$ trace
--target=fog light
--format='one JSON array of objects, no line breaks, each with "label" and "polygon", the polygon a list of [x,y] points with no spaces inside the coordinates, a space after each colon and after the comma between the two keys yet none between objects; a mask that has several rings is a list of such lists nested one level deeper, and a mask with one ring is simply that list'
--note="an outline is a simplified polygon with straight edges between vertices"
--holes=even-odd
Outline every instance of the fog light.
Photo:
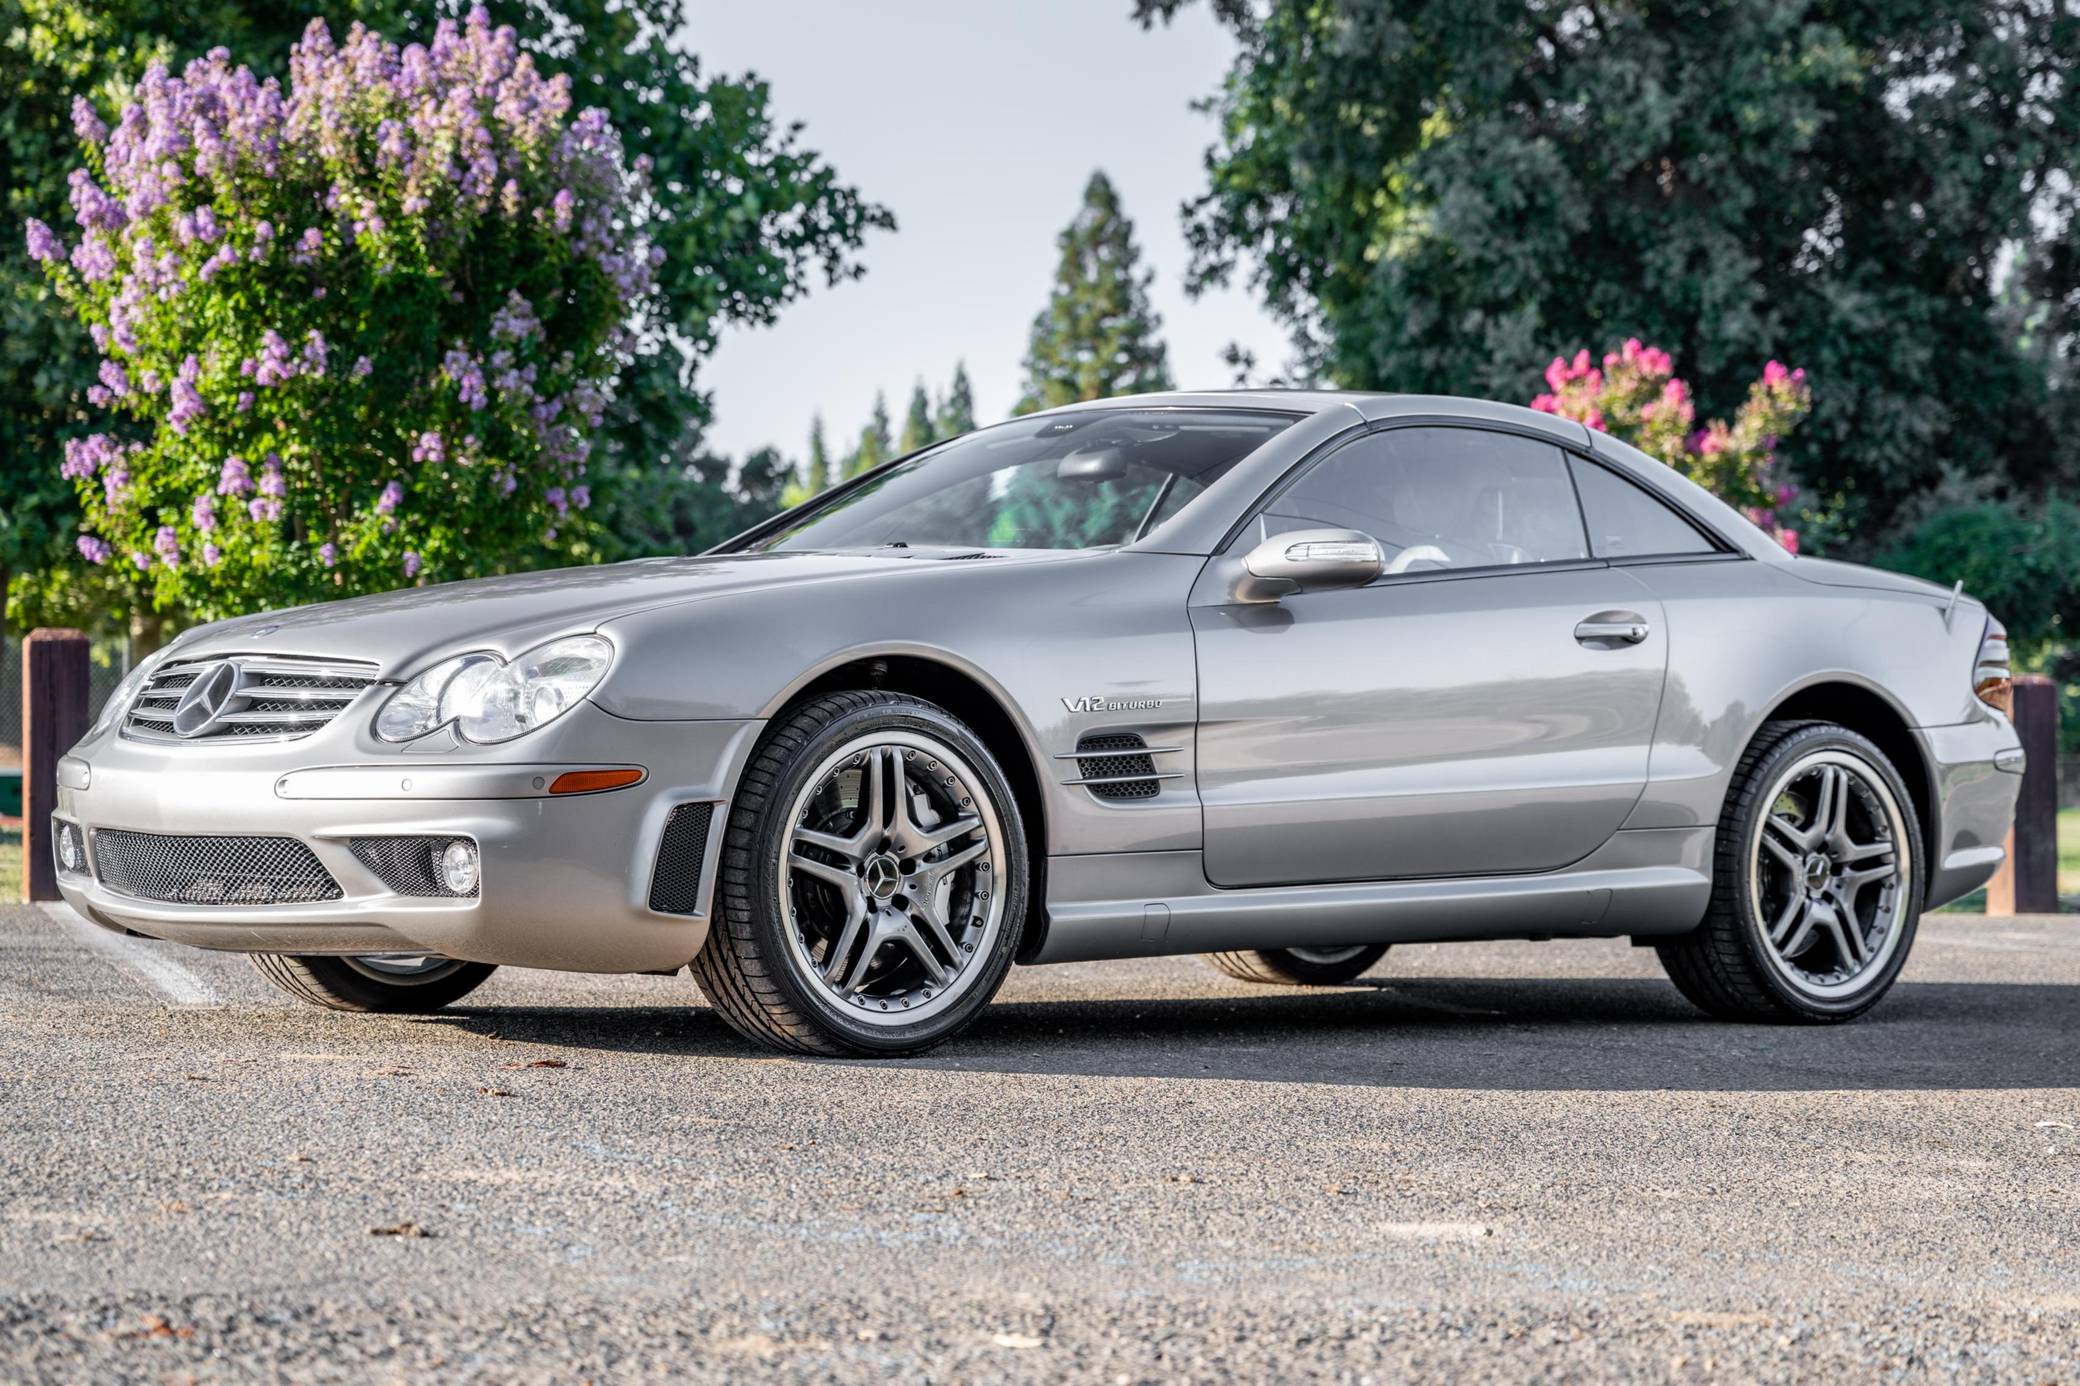
[{"label": "fog light", "polygon": [[84,853],[77,826],[67,823],[60,823],[57,828],[56,841],[56,851],[58,863],[61,870],[68,873],[78,873],[84,868]]},{"label": "fog light", "polygon": [[478,885],[479,873],[479,859],[475,845],[467,841],[457,840],[449,843],[441,852],[438,862],[444,884],[455,895],[462,896],[474,894]]}]

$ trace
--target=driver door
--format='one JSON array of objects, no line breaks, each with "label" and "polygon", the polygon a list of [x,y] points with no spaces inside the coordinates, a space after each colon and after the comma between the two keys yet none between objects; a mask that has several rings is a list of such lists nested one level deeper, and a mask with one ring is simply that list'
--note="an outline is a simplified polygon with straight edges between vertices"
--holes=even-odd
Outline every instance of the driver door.
[{"label": "driver door", "polygon": [[1474,427],[1400,427],[1361,436],[1313,464],[1274,498],[1234,543],[1238,553],[1283,530],[1324,527],[1361,529],[1382,544],[1388,571],[1365,588],[1297,593],[1274,603],[1238,603],[1209,563],[1191,610],[1200,667],[1199,769],[1207,878],[1225,887],[1549,871],[1588,856],[1619,828],[1644,788],[1668,645],[1660,603],[1626,571],[1592,560],[1565,454],[1551,442]]}]

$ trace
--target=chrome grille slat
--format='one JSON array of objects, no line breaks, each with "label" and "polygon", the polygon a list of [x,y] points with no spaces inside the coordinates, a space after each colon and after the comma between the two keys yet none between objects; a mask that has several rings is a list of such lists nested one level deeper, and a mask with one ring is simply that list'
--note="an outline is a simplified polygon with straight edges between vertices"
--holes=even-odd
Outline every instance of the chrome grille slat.
[{"label": "chrome grille slat", "polygon": [[341,899],[341,889],[307,845],[293,838],[264,836],[171,835],[96,828],[91,834],[91,859],[96,876],[113,891],[134,897],[172,903],[222,905],[268,905]]},{"label": "chrome grille slat", "polygon": [[[235,655],[178,661],[154,672],[125,716],[123,731],[130,738],[165,743],[263,738],[287,740],[307,736],[334,720],[376,683],[376,666],[335,659]],[[227,663],[234,670],[229,693],[218,702],[214,716],[197,730],[198,712],[181,713],[181,705],[197,679]],[[217,702],[221,688],[202,693],[205,702]]]}]

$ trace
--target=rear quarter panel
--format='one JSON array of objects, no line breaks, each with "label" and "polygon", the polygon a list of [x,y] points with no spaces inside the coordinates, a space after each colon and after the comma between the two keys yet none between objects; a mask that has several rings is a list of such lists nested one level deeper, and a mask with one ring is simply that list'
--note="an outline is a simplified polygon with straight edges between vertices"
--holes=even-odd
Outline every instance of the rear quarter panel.
[{"label": "rear quarter panel", "polygon": [[1982,606],[1962,599],[1946,624],[1943,600],[1919,589],[1810,582],[1798,576],[1793,563],[1732,560],[1632,567],[1665,604],[1670,644],[1667,686],[1649,765],[1649,784],[1627,828],[1685,827],[1716,822],[1741,753],[1775,709],[1797,692],[1823,684],[1848,684],[1867,690],[1888,703],[1910,729],[1999,723],[1971,694],[1971,671],[1986,619]]}]

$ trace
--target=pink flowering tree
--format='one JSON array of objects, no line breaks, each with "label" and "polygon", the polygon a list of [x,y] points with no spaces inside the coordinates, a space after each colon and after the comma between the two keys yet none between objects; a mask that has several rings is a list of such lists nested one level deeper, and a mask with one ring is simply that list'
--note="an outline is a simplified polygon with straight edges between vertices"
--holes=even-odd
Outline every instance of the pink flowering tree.
[{"label": "pink flowering tree", "polygon": [[1596,365],[1586,349],[1571,358],[1556,357],[1545,373],[1548,391],[1531,400],[1531,407],[1568,418],[1617,437],[1694,480],[1739,509],[1792,552],[1798,551],[1798,532],[1787,525],[1796,490],[1776,457],[1778,444],[1811,410],[1811,393],[1803,372],[1769,361],[1731,421],[1714,419],[1700,426],[1689,386],[1674,374],[1670,354],[1631,338]]},{"label": "pink flowering tree", "polygon": [[64,234],[31,220],[26,245],[88,328],[102,358],[90,400],[106,417],[66,445],[60,464],[82,498],[81,556],[133,575],[149,605],[205,617],[523,566],[570,542],[588,504],[587,454],[621,366],[654,345],[653,252],[643,235],[648,193],[601,111],[574,112],[566,78],[546,79],[480,8],[461,25],[444,21],[430,44],[398,48],[357,25],[339,46],[317,21],[293,50],[287,89],[213,53],[176,76],[155,65],[110,126],[83,100],[73,110],[87,165],[71,175],[75,226]]}]

